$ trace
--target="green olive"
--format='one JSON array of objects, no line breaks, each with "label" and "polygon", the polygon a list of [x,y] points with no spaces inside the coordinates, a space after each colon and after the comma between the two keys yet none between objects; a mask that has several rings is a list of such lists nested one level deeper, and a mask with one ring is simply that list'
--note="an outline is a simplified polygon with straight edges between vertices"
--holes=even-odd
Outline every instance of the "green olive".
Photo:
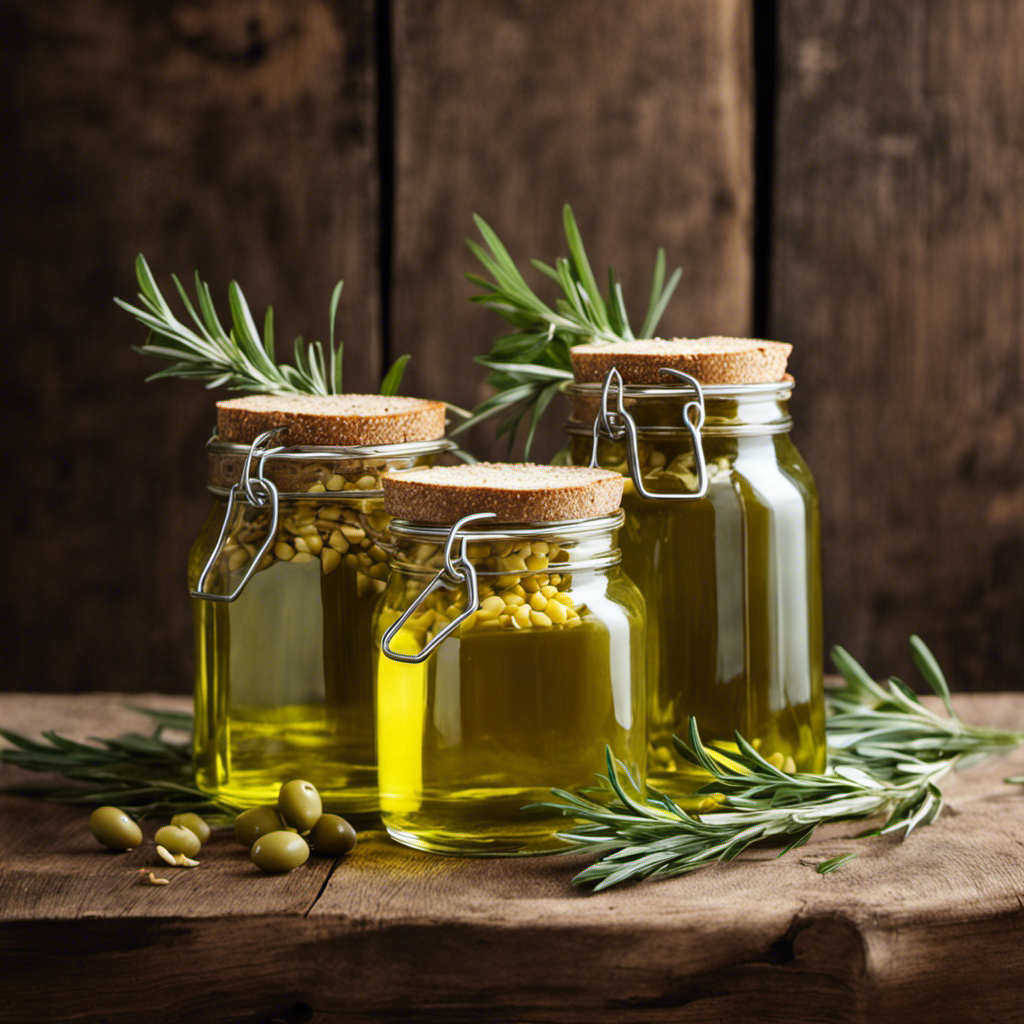
[{"label": "green olive", "polygon": [[337,815],[325,813],[319,819],[312,829],[309,837],[315,853],[328,856],[336,856],[347,854],[355,847],[357,840],[356,832],[347,820]]},{"label": "green olive", "polygon": [[90,830],[99,843],[111,849],[124,851],[138,847],[142,843],[143,835],[139,826],[127,813],[113,806],[102,806],[92,812],[89,819]]},{"label": "green olive", "polygon": [[284,825],[277,808],[269,805],[263,805],[242,812],[234,821],[234,832],[236,840],[245,847],[250,848],[260,836],[282,830]]},{"label": "green olive", "polygon": [[173,854],[183,854],[188,857],[193,857],[200,851],[201,843],[197,835],[187,828],[173,824],[161,827],[154,836],[155,843],[163,847]]},{"label": "green olive", "polygon": [[307,862],[309,855],[309,846],[303,838],[294,832],[286,831],[270,832],[258,838],[251,849],[251,858],[254,864],[263,871],[269,873],[284,873],[292,870]]},{"label": "green olive", "polygon": [[205,844],[211,836],[211,830],[208,824],[198,815],[192,812],[175,814],[171,819],[170,824],[186,828],[195,834],[199,839],[201,844]]},{"label": "green olive", "polygon": [[317,822],[323,811],[321,797],[314,785],[308,781],[295,779],[282,785],[278,796],[278,809],[285,823],[293,826],[302,832],[310,831]]}]

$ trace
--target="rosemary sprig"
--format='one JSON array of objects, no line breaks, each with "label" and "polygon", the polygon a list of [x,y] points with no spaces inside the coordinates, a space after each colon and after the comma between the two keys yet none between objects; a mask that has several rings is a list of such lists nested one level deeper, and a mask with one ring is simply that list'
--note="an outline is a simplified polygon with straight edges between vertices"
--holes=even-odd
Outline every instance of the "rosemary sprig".
[{"label": "rosemary sprig", "polygon": [[[231,320],[226,330],[218,316],[208,284],[195,272],[195,304],[176,275],[170,275],[194,329],[176,316],[160,290],[144,256],[137,255],[138,307],[116,297],[114,302],[150,330],[145,343],[134,350],[165,361],[170,365],[147,378],[180,377],[205,381],[208,389],[224,385],[232,389],[279,395],[329,395],[343,392],[343,342],[335,342],[335,319],[344,282],[338,281],[332,292],[329,310],[329,341],[326,347],[318,340],[306,344],[300,336],[293,343],[294,366],[276,360],[272,306],[266,310],[262,337],[240,286],[232,280],[228,292]],[[393,396],[397,391],[409,356],[399,357],[385,376],[380,393]]]},{"label": "rosemary sprig", "polygon": [[241,809],[227,801],[213,800],[195,786],[190,740],[174,741],[162,737],[167,728],[191,733],[194,721],[190,714],[134,708],[154,720],[153,734],[128,733],[112,739],[94,738],[85,743],[71,740],[52,731],[42,732],[42,742],[10,730],[0,729],[2,737],[13,746],[0,751],[0,761],[27,770],[59,776],[68,782],[50,781],[11,787],[4,791],[65,803],[93,806],[112,804],[141,817],[192,811],[204,812],[213,820],[227,820]]},{"label": "rosemary sprig", "polygon": [[[601,889],[626,881],[685,874],[712,863],[731,860],[750,845],[765,840],[784,843],[780,855],[807,842],[820,825],[885,815],[884,824],[861,835],[866,836],[902,832],[933,822],[944,802],[938,782],[951,770],[1024,744],[1024,734],[967,725],[953,712],[946,680],[930,651],[918,637],[911,638],[912,656],[927,682],[944,703],[949,717],[933,714],[903,683],[891,678],[886,688],[875,683],[848,653],[838,648],[832,653],[845,685],[830,694],[827,727],[831,765],[823,775],[785,773],[766,760],[742,737],[718,750],[703,746],[694,720],[689,721],[688,740],[674,739],[680,755],[707,774],[709,782],[696,795],[715,798],[721,809],[709,814],[686,812],[665,795],[649,788],[647,801],[641,800],[625,769],[609,755],[597,800],[557,789],[552,792],[562,802],[537,805],[582,822],[559,835],[567,842],[599,854],[599,859],[577,875],[573,882]],[[820,873],[833,870],[852,857],[845,855],[817,865]]]},{"label": "rosemary sprig", "polygon": [[[539,422],[556,394],[564,390],[573,377],[569,349],[579,343],[626,341],[634,339],[619,280],[609,267],[607,292],[600,292],[571,209],[567,203],[563,211],[563,222],[569,257],[558,257],[553,266],[536,259],[530,261],[534,268],[557,285],[559,295],[552,304],[543,301],[527,282],[493,229],[478,214],[473,217],[485,245],[467,239],[468,245],[489,276],[467,274],[468,279],[483,291],[470,300],[496,312],[513,327],[513,332],[496,340],[489,354],[475,359],[490,371],[487,381],[497,392],[478,406],[469,418],[453,430],[453,435],[501,413],[496,436],[508,435],[510,451],[521,422],[529,415],[524,453],[528,457]],[[657,250],[649,302],[639,337],[651,338],[682,273],[677,268],[665,283],[665,251]]]},{"label": "rosemary sprig", "polygon": [[609,803],[559,790],[552,791],[563,802],[538,805],[584,822],[559,834],[564,841],[599,854],[599,859],[574,877],[573,883],[601,890],[626,881],[686,874],[712,863],[730,861],[754,843],[768,840],[785,843],[782,853],[805,844],[821,824],[887,814],[886,821],[874,834],[904,830],[907,834],[917,825],[930,823],[942,807],[942,795],[935,783],[952,765],[916,763],[919,771],[901,780],[883,781],[852,765],[839,766],[822,775],[784,773],[760,756],[742,737],[737,736],[738,751],[729,751],[727,759],[716,759],[700,739],[695,721],[689,720],[689,741],[674,738],[678,752],[688,761],[707,772],[710,781],[698,793],[717,796],[724,809],[706,815],[684,811],[666,795],[650,788],[647,801],[640,800],[623,767],[608,756],[607,775],[602,777]]},{"label": "rosemary sprig", "polygon": [[832,764],[856,764],[880,777],[891,777],[903,772],[908,753],[923,763],[955,762],[957,768],[967,767],[993,754],[1006,753],[1024,743],[1024,733],[972,725],[964,722],[953,708],[949,685],[933,654],[918,636],[910,638],[911,655],[919,672],[943,703],[946,715],[939,715],[923,705],[918,696],[898,678],[890,677],[885,685],[876,683],[850,654],[837,645],[832,652],[833,663],[843,676],[844,686],[827,694],[828,715],[827,730],[830,758]]}]

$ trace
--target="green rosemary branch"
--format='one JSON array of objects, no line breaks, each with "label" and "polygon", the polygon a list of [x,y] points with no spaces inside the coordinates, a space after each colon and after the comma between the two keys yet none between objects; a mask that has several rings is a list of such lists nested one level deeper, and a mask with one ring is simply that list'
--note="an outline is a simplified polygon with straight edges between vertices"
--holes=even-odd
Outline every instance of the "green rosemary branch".
[{"label": "green rosemary branch", "polygon": [[0,735],[13,746],[0,750],[0,761],[26,770],[58,776],[64,781],[50,780],[8,788],[4,791],[53,801],[91,806],[112,804],[139,816],[170,815],[185,811],[205,812],[213,821],[226,821],[241,808],[227,802],[214,800],[196,787],[191,758],[191,740],[173,741],[162,737],[166,729],[192,733],[193,719],[190,714],[134,708],[155,721],[152,735],[130,733],[111,739],[94,738],[85,743],[71,740],[52,731],[42,732],[42,742],[10,730],[0,729]]},{"label": "green rosemary branch", "polygon": [[[148,378],[180,377],[205,381],[208,389],[224,385],[232,389],[279,395],[292,394],[329,395],[343,392],[342,341],[335,342],[335,319],[344,282],[338,281],[332,292],[329,311],[329,342],[326,347],[318,340],[306,344],[300,336],[293,343],[294,366],[276,360],[272,306],[266,310],[262,337],[238,282],[231,281],[228,291],[231,320],[226,330],[218,316],[208,284],[195,273],[195,304],[176,275],[170,275],[194,329],[177,317],[162,294],[144,257],[140,253],[136,260],[139,307],[117,298],[113,301],[150,330],[145,343],[135,349],[139,353],[166,361],[169,365]],[[385,376],[380,393],[390,395],[397,393],[409,356],[399,357]]]},{"label": "green rosemary branch", "polygon": [[[932,689],[943,701],[950,717],[935,715],[899,680],[890,679],[887,688],[876,684],[848,653],[837,647],[833,658],[844,678],[844,686],[830,694],[827,730],[832,762],[824,775],[785,773],[764,759],[743,737],[736,735],[736,748],[708,749],[702,743],[694,720],[688,722],[688,740],[674,739],[680,756],[707,773],[709,781],[696,795],[714,796],[722,809],[706,814],[686,812],[665,795],[649,787],[647,801],[641,800],[625,769],[608,754],[607,769],[597,799],[553,789],[560,802],[535,805],[581,821],[560,835],[568,844],[597,853],[600,858],[577,875],[573,882],[603,889],[622,882],[684,874],[715,862],[731,860],[750,845],[767,839],[784,845],[780,855],[808,841],[819,825],[885,815],[884,824],[861,835],[904,832],[933,822],[944,802],[938,782],[948,771],[1024,744],[1024,734],[967,725],[953,712],[945,679],[927,646],[916,636],[911,641],[913,658]],[[845,855],[817,865],[820,873],[836,869],[853,856]]]},{"label": "green rosemary branch", "polygon": [[782,854],[807,842],[821,824],[887,814],[886,822],[874,834],[911,829],[931,822],[942,807],[942,794],[935,783],[952,765],[916,763],[917,772],[899,781],[883,781],[852,765],[839,766],[822,775],[785,773],[768,762],[738,734],[739,752],[729,750],[728,757],[734,768],[713,757],[701,740],[694,720],[689,720],[688,742],[675,737],[676,748],[685,759],[708,773],[709,783],[698,793],[717,796],[723,809],[706,815],[683,811],[666,795],[649,788],[647,801],[640,800],[623,767],[609,755],[605,783],[608,803],[560,790],[552,791],[563,802],[538,805],[584,822],[559,834],[564,841],[598,854],[600,858],[574,877],[574,883],[601,890],[626,881],[685,874],[715,862],[730,861],[752,844],[766,840],[785,843]]},{"label": "green rosemary branch", "polygon": [[957,768],[967,767],[993,754],[1006,753],[1024,743],[1024,733],[972,725],[964,722],[953,708],[949,685],[933,654],[919,637],[913,635],[910,640],[911,655],[919,672],[944,705],[945,715],[937,714],[922,704],[918,696],[898,678],[890,677],[885,685],[876,683],[852,656],[840,646],[832,650],[833,663],[843,676],[844,686],[827,694],[827,731],[830,759],[833,764],[855,764],[882,778],[889,778],[903,774],[908,753],[923,763],[955,762]]},{"label": "green rosemary branch", "polygon": [[[474,409],[471,416],[451,432],[458,433],[494,416],[502,415],[496,429],[497,438],[507,434],[510,451],[522,420],[529,416],[525,446],[527,458],[539,423],[555,395],[564,390],[573,377],[569,350],[573,345],[589,342],[629,341],[635,338],[626,309],[621,286],[613,269],[609,268],[607,292],[602,293],[593,274],[573,212],[567,203],[562,215],[569,256],[557,258],[553,266],[536,259],[529,262],[556,285],[559,293],[552,305],[544,301],[528,284],[498,236],[480,216],[473,217],[485,245],[467,239],[467,244],[488,275],[467,274],[468,279],[482,290],[470,300],[492,310],[509,323],[514,331],[495,340],[490,353],[475,359],[490,371],[487,381],[497,392]],[[677,268],[666,283],[664,250],[657,252],[648,308],[638,337],[651,338],[678,283],[681,273]]]}]

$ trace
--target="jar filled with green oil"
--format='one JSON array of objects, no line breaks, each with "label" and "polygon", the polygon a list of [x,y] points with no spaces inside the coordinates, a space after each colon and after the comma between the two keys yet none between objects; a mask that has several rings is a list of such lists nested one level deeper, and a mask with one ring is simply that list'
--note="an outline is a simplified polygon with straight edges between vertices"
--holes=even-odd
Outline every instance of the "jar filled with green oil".
[{"label": "jar filled with green oil", "polygon": [[208,485],[216,504],[189,553],[188,575],[193,597],[196,669],[194,755],[198,785],[213,795],[243,807],[275,802],[281,782],[300,777],[316,784],[328,809],[357,815],[377,810],[377,780],[373,710],[372,613],[388,579],[389,517],[383,509],[380,479],[385,470],[425,464],[454,445],[444,439],[443,404],[372,396],[259,398],[218,404],[218,433],[208,444]]},{"label": "jar filled with green oil", "polygon": [[[654,384],[642,355],[637,354],[603,396],[601,383],[579,382],[569,387],[572,462],[612,468],[627,477],[623,501],[625,524],[620,537],[624,567],[643,593],[648,609],[649,748],[649,784],[680,800],[708,780],[674,751],[672,736],[685,736],[687,718],[694,715],[704,740],[728,748],[738,730],[769,760],[785,771],[820,772],[825,767],[819,505],[813,476],[790,439],[789,399],[794,385],[791,376],[759,383],[670,383]],[[665,348],[651,352],[657,369],[680,365]],[[703,426],[696,435],[697,406],[703,403]],[[698,435],[704,466],[698,466],[694,442]]]},{"label": "jar filled with green oil", "polygon": [[[436,853],[469,856],[511,856],[546,853],[567,849],[556,837],[566,818],[523,808],[550,799],[552,786],[573,791],[596,784],[595,773],[605,773],[608,746],[642,788],[645,766],[644,610],[639,592],[622,571],[615,537],[621,525],[621,479],[570,468],[478,465],[390,474],[384,478],[386,508],[394,514],[392,576],[377,611],[377,726],[381,817],[390,835],[406,845]],[[594,503],[580,496],[591,494],[595,480],[603,490]]]}]

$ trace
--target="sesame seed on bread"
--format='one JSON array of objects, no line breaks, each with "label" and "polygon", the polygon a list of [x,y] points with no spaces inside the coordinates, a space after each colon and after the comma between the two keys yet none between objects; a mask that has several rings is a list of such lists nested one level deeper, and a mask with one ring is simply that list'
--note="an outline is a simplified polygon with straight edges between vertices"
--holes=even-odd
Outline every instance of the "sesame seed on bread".
[{"label": "sesame seed on bread", "polygon": [[382,478],[385,510],[397,518],[423,522],[450,524],[467,514],[478,512],[495,512],[497,523],[576,520],[612,514],[620,507],[624,481],[620,474],[605,470],[587,468],[528,464],[477,463],[472,465],[423,468],[386,474]]},{"label": "sesame seed on bread", "polygon": [[302,395],[254,395],[217,402],[217,427],[220,440],[249,444],[264,432],[278,426],[287,427],[275,443],[293,446],[352,446],[389,444],[438,439],[445,435],[445,407],[443,402],[393,396],[344,394],[324,396]]},{"label": "sesame seed on bread", "polygon": [[776,382],[783,378],[792,347],[789,343],[744,338],[707,337],[695,339],[656,339],[574,346],[569,350],[577,383],[601,382],[612,367],[618,368],[625,384],[671,384],[673,379],[659,373],[662,367],[677,369],[689,374],[703,384],[748,384]]}]

